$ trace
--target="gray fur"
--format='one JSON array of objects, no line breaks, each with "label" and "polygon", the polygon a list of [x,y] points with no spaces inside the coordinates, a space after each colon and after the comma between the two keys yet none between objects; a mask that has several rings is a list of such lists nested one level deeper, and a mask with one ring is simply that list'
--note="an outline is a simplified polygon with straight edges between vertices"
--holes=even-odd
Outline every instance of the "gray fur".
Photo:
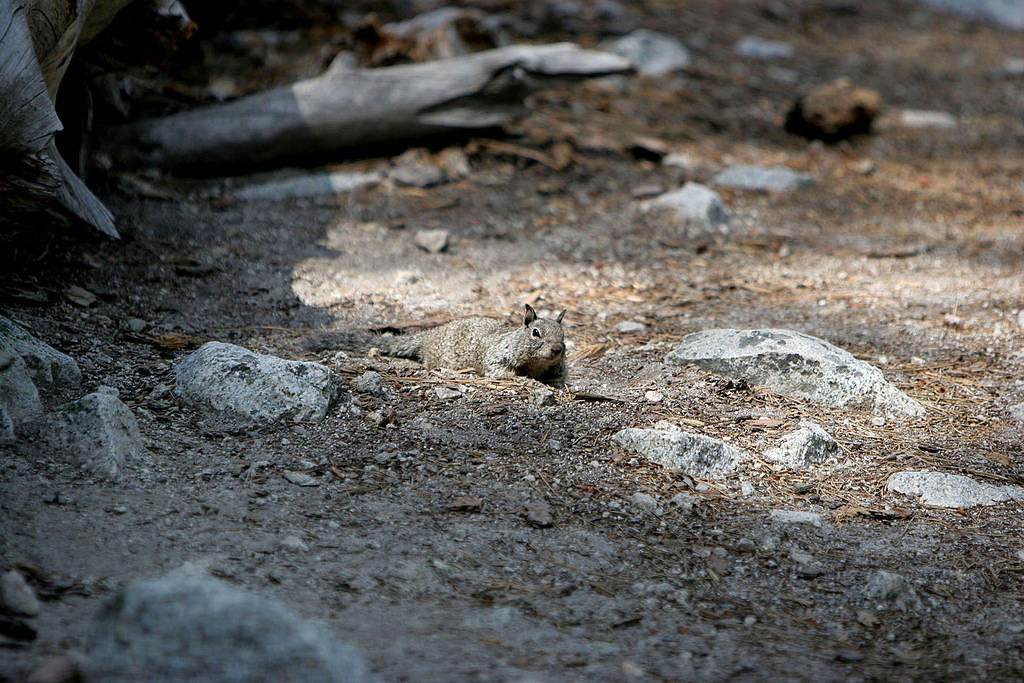
[{"label": "gray fur", "polygon": [[379,337],[376,342],[383,354],[419,360],[429,367],[440,367],[457,370],[470,369],[484,376],[496,378],[527,376],[556,387],[564,386],[567,373],[565,361],[564,333],[561,323],[565,310],[554,319],[537,318],[532,306],[526,305],[523,325],[512,327],[491,318],[472,318],[456,321],[414,334],[391,337]]}]

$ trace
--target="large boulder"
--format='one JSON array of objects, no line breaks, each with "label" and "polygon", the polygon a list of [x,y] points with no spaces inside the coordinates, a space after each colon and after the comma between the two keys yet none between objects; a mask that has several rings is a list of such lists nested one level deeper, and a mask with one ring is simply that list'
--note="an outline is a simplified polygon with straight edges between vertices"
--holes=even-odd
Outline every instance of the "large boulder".
[{"label": "large boulder", "polygon": [[322,628],[297,617],[276,602],[205,577],[182,575],[134,582],[121,590],[106,603],[97,619],[84,667],[85,680],[109,683],[191,681],[195,683],[289,682],[312,681],[359,683],[375,681],[360,653]]},{"label": "large boulder", "polygon": [[338,397],[342,386],[341,378],[325,366],[311,362],[291,361],[268,355],[257,354],[238,346],[219,342],[208,342],[180,362],[175,370],[176,394],[183,403],[200,408],[227,422],[245,425],[265,424],[279,421],[320,422]]},{"label": "large boulder", "polygon": [[921,416],[925,411],[920,404],[887,382],[879,369],[854,357],[850,353],[816,337],[785,329],[711,329],[687,335],[666,358],[667,362],[679,365],[693,363],[705,369],[735,378],[743,379],[753,385],[765,386],[776,393],[811,400],[831,407],[867,409],[878,414],[912,417]]}]

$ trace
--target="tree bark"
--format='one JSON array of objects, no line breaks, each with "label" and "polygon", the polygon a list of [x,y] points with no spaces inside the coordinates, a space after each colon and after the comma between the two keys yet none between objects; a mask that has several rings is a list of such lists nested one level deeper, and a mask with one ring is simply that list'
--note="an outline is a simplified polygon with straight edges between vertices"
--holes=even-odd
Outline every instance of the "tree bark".
[{"label": "tree bark", "polygon": [[69,212],[111,237],[118,237],[112,215],[65,163],[56,149],[54,134],[63,129],[54,107],[56,93],[73,53],[88,15],[95,5],[94,0],[85,0],[79,5],[61,0],[0,0],[0,157],[3,161],[4,174],[0,178],[0,205],[5,209],[0,219],[15,220],[24,212],[42,208],[54,199]]}]

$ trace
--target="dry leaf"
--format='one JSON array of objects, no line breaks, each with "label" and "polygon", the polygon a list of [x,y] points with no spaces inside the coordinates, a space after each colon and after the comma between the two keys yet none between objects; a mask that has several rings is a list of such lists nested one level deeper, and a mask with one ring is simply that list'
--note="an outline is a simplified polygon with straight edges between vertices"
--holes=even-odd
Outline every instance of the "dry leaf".
[{"label": "dry leaf", "polygon": [[470,495],[462,495],[454,498],[451,502],[447,504],[446,509],[453,512],[467,512],[478,513],[482,511],[482,501],[478,497]]}]

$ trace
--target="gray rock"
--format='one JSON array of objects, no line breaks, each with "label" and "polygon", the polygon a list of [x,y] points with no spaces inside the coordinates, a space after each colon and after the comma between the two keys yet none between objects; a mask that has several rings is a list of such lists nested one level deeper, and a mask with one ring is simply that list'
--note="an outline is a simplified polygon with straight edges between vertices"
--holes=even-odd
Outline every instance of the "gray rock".
[{"label": "gray rock", "polygon": [[403,185],[421,188],[428,188],[445,183],[447,179],[445,173],[442,169],[424,162],[399,166],[391,170],[390,175],[391,179],[397,183]]},{"label": "gray rock", "polygon": [[626,320],[616,324],[612,331],[619,334],[641,333],[647,331],[647,326],[642,322]]},{"label": "gray rock", "polygon": [[729,211],[718,193],[705,185],[690,182],[678,189],[663,194],[653,199],[643,202],[641,206],[644,210],[664,209],[670,211],[682,221],[706,227],[713,228],[728,222],[730,218]]},{"label": "gray rock", "polygon": [[1024,424],[1024,403],[1018,403],[1013,405],[1009,406],[1008,411],[1011,417],[1018,422]]},{"label": "gray rock", "polygon": [[794,48],[788,42],[769,40],[750,35],[740,38],[734,45],[734,52],[739,56],[750,59],[767,60],[787,59],[794,55]]},{"label": "gray rock", "polygon": [[1018,0],[922,0],[925,4],[959,14],[967,17],[986,20],[1013,29],[1024,29],[1024,5]]},{"label": "gray rock", "polygon": [[814,401],[836,408],[863,408],[878,413],[900,416],[919,416],[925,412],[922,406],[887,382],[880,370],[819,338],[784,329],[747,330],[727,329],[711,329],[687,335],[666,358],[667,362],[675,364],[693,363],[705,369],[745,380],[754,385],[766,386],[774,392]]},{"label": "gray rock", "polygon": [[136,420],[131,410],[115,396],[106,393],[96,392],[60,407],[40,421],[40,438],[43,444],[55,454],[66,458],[97,474],[114,479],[118,478],[125,464],[144,455],[145,449]]},{"label": "gray rock", "polygon": [[630,503],[635,507],[644,510],[652,512],[656,511],[659,506],[656,498],[649,494],[641,492],[635,492],[630,498]]},{"label": "gray rock", "polygon": [[660,76],[688,67],[691,62],[690,53],[680,41],[669,35],[645,29],[638,29],[623,37],[603,44],[602,49],[628,59],[639,73],[649,76]]},{"label": "gray rock", "polygon": [[612,440],[621,447],[638,453],[649,460],[674,472],[680,472],[696,477],[717,478],[734,471],[739,463],[751,456],[747,452],[716,439],[701,435],[684,432],[676,428],[652,429],[626,428],[613,435]]},{"label": "gray rock", "polygon": [[359,392],[380,396],[384,394],[383,378],[380,374],[374,371],[367,371],[356,378],[353,384],[355,390]]},{"label": "gray rock", "polygon": [[553,526],[553,510],[549,503],[543,500],[539,499],[531,501],[525,505],[526,522],[530,525],[537,528],[547,528]]},{"label": "gray rock", "polygon": [[536,407],[545,407],[552,406],[557,404],[557,399],[554,391],[545,387],[539,387],[539,388],[532,390],[530,394],[530,402]]},{"label": "gray rock", "polygon": [[325,629],[297,617],[276,602],[211,579],[174,575],[164,578],[134,582],[121,590],[103,606],[97,620],[83,669],[85,679],[115,683],[137,681],[191,681],[201,683],[280,681],[284,682],[319,681],[358,683],[375,680],[360,653],[354,647],[341,643]]},{"label": "gray rock", "polygon": [[268,200],[273,201],[294,198],[311,198],[341,194],[379,184],[383,179],[383,175],[378,172],[361,173],[353,172],[327,172],[271,181],[242,188],[234,193],[237,198],[249,200]]},{"label": "gray rock", "polygon": [[42,413],[42,402],[30,371],[22,357],[11,350],[0,350],[0,405],[6,418],[5,422],[10,424],[9,432],[13,435],[17,427],[30,421]]},{"label": "gray rock", "polygon": [[779,446],[764,451],[764,457],[791,467],[805,467],[814,463],[821,462],[835,456],[839,449],[838,443],[816,423],[801,420],[797,429],[783,437]]},{"label": "gray rock", "polygon": [[692,512],[696,502],[696,498],[691,495],[680,493],[678,493],[668,501],[669,506],[674,506],[685,512]]},{"label": "gray rock", "polygon": [[144,320],[139,318],[130,318],[126,321],[126,325],[130,331],[137,333],[143,332],[148,327],[148,323]]},{"label": "gray rock", "polygon": [[340,395],[342,381],[339,376],[324,366],[312,362],[290,361],[273,356],[256,354],[239,346],[218,342],[208,342],[181,361],[175,369],[176,394],[182,402],[205,410],[227,422],[245,425],[269,423],[281,420],[320,422]]},{"label": "gray rock", "polygon": [[294,534],[289,534],[280,539],[278,543],[279,548],[286,551],[296,553],[309,551],[309,546],[298,536]]},{"label": "gray rock", "polygon": [[957,119],[952,114],[942,111],[907,109],[900,111],[899,124],[908,128],[930,128],[951,129],[957,127]]},{"label": "gray rock", "polygon": [[1005,78],[1018,78],[1024,76],[1024,58],[1009,58],[1004,61],[995,75]]},{"label": "gray rock", "polygon": [[869,576],[862,590],[862,596],[868,600],[879,601],[899,610],[917,610],[922,607],[922,603],[913,586],[903,575],[880,570]]},{"label": "gray rock", "polygon": [[23,359],[38,390],[45,392],[52,388],[75,387],[81,383],[81,372],[74,360],[65,354],[36,339],[23,328],[7,318],[0,316],[0,351],[11,350]]},{"label": "gray rock", "polygon": [[318,480],[314,477],[304,472],[289,470],[284,470],[282,476],[289,482],[298,486],[309,487],[318,486],[319,484]]},{"label": "gray rock", "polygon": [[36,617],[40,611],[40,604],[33,590],[19,572],[13,569],[4,573],[0,580],[0,602],[6,609],[15,614],[30,617]]},{"label": "gray rock", "polygon": [[744,190],[781,193],[795,191],[813,185],[813,179],[809,174],[795,171],[787,167],[733,166],[715,175],[710,184],[736,188]]},{"label": "gray rock", "polygon": [[1000,486],[978,482],[965,476],[931,471],[906,471],[892,474],[887,481],[887,490],[910,495],[920,496],[920,502],[927,505],[949,508],[964,508],[994,505],[1013,500],[1024,501],[1024,488],[1017,486]]},{"label": "gray rock", "polygon": [[419,247],[431,253],[438,253],[448,249],[450,238],[450,232],[443,229],[418,230],[414,236],[414,243]]},{"label": "gray rock", "polygon": [[446,401],[461,398],[464,394],[456,388],[440,385],[434,388],[434,393],[439,400]]},{"label": "gray rock", "polygon": [[820,514],[811,511],[791,510],[782,510],[776,509],[770,511],[769,516],[770,521],[777,524],[808,524],[817,527],[822,527],[822,518]]}]

